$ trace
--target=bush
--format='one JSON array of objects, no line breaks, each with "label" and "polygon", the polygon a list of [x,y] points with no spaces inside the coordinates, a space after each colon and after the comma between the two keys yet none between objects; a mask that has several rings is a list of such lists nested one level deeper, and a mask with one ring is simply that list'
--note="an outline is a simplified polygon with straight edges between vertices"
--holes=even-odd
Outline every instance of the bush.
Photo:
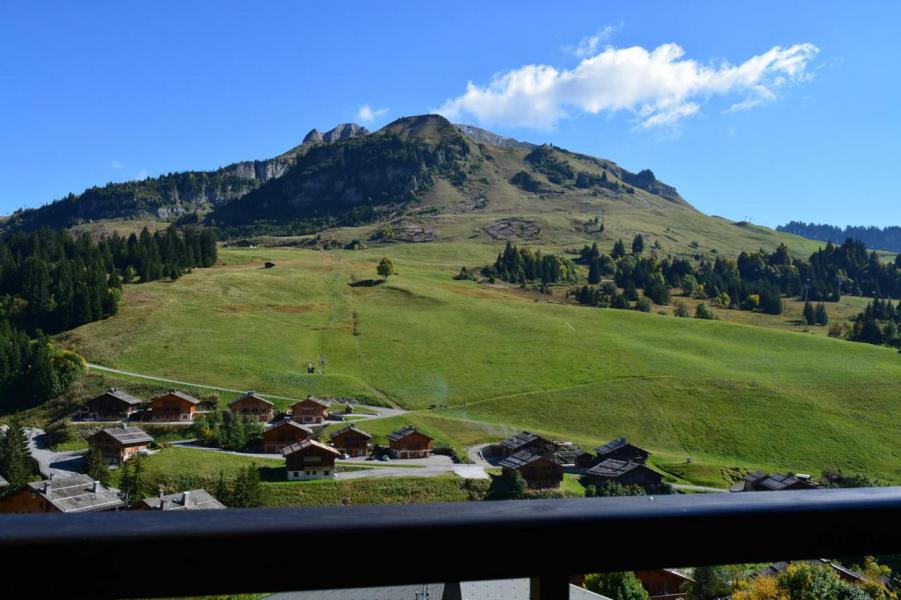
[{"label": "bush", "polygon": [[688,308],[686,304],[681,301],[677,301],[674,305],[674,309],[673,314],[677,317],[685,318],[690,316]]},{"label": "bush", "polygon": [[641,297],[635,305],[635,309],[641,312],[650,313],[652,310],[652,305],[650,300],[646,297]]},{"label": "bush", "polygon": [[700,303],[696,308],[695,317],[700,319],[713,320],[716,318],[715,315],[708,305],[704,303]]}]

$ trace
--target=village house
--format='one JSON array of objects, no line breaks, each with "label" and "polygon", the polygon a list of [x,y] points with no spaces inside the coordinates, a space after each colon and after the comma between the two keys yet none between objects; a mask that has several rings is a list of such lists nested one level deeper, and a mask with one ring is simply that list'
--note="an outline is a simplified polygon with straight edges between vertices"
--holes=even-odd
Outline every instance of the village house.
[{"label": "village house", "polygon": [[303,400],[295,403],[291,407],[291,415],[293,420],[299,423],[306,424],[321,424],[324,420],[328,418],[329,408],[331,403],[327,400],[310,396]]},{"label": "village house", "polygon": [[170,390],[170,391],[151,400],[151,416],[153,421],[162,422],[193,421],[199,400],[188,394],[177,390]]},{"label": "village house", "polygon": [[651,600],[678,600],[687,598],[687,593],[682,589],[695,581],[681,570],[664,568],[640,571],[635,571],[635,575],[647,592]]},{"label": "village house", "polygon": [[129,427],[124,426],[101,429],[87,438],[88,444],[93,451],[100,452],[108,464],[117,465],[126,461],[135,454],[146,449],[154,439],[143,430],[137,427]]},{"label": "village house", "polygon": [[293,444],[300,442],[313,436],[312,430],[293,421],[286,419],[264,430],[262,435],[264,451],[266,453],[280,453],[282,449]]},{"label": "village house", "polygon": [[58,477],[43,481],[31,482],[17,492],[0,501],[0,513],[79,513],[115,510],[124,505],[117,490],[105,486],[87,475],[76,474],[69,477]]},{"label": "village house", "polygon": [[229,403],[229,410],[237,417],[242,417],[263,422],[267,422],[273,419],[274,415],[274,407],[273,403],[257,395],[252,391],[250,391]]},{"label": "village house", "polygon": [[281,449],[286,461],[287,480],[300,480],[335,478],[335,459],[340,457],[340,451],[312,439],[308,439]]},{"label": "village house", "polygon": [[650,453],[643,449],[629,443],[625,437],[620,438],[609,442],[595,449],[597,456],[595,463],[598,463],[608,459],[612,459],[641,464],[645,464]]},{"label": "village house", "polygon": [[522,475],[530,489],[538,489],[559,488],[562,482],[564,473],[563,462],[554,454],[538,455],[524,450],[504,459],[499,464],[502,468],[502,476],[508,476],[513,472],[518,472]]},{"label": "village house", "polygon": [[613,481],[623,485],[638,485],[650,492],[659,489],[662,484],[662,478],[660,474],[643,464],[615,459],[606,459],[588,470],[586,475],[593,484],[598,485],[602,483]]},{"label": "village house", "polygon": [[505,458],[523,451],[527,451],[537,455],[543,455],[555,452],[557,448],[555,443],[533,433],[527,431],[523,431],[494,445],[491,453],[498,457]]},{"label": "village house", "polygon": [[759,471],[745,476],[730,488],[731,492],[764,491],[804,490],[817,489],[819,486],[806,475],[789,475],[777,473],[773,474],[769,474]]},{"label": "village house", "polygon": [[196,489],[167,495],[160,493],[158,497],[142,499],[135,510],[161,510],[165,511],[180,510],[211,510],[228,508],[203,489]]},{"label": "village house", "polygon": [[425,458],[431,456],[431,446],[432,438],[418,431],[411,424],[410,426],[394,432],[387,436],[390,451],[393,457],[400,459]]},{"label": "village house", "polygon": [[369,456],[372,446],[372,436],[366,432],[359,429],[354,425],[349,425],[330,434],[330,444],[341,452],[353,457]]},{"label": "village house", "polygon": [[138,410],[143,401],[115,387],[110,387],[107,391],[100,395],[85,401],[85,408],[82,414],[84,418],[96,420],[121,420],[126,419]]}]

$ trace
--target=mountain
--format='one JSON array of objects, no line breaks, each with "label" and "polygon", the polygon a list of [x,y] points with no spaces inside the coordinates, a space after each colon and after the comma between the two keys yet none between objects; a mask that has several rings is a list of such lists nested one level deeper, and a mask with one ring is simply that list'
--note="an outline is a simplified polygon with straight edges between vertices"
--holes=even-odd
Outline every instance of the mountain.
[{"label": "mountain", "polygon": [[502,136],[474,126],[465,124],[455,124],[455,126],[465,135],[477,143],[484,143],[506,148],[518,148],[530,150],[536,147],[536,145],[528,142],[519,141],[509,137]]}]

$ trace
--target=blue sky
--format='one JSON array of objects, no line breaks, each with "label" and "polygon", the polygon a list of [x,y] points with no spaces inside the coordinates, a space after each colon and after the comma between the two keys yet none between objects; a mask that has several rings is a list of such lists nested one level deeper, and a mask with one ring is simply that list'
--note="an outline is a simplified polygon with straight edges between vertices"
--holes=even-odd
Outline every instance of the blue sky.
[{"label": "blue sky", "polygon": [[571,2],[559,7],[546,2],[416,3],[353,3],[340,8],[325,2],[197,2],[97,3],[4,2],[0,17],[0,213],[40,204],[93,185],[188,169],[212,169],[238,160],[271,157],[297,144],[308,130],[354,120],[374,129],[398,117],[437,110],[503,134],[609,158],[630,169],[650,168],[703,212],[770,225],[794,219],[857,225],[901,225],[901,77],[901,3],[841,3]]}]

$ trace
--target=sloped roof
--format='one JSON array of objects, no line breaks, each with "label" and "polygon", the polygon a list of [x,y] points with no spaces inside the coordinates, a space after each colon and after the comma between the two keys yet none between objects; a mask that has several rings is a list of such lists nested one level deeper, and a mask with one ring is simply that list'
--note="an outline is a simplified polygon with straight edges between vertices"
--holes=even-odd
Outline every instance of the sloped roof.
[{"label": "sloped roof", "polygon": [[757,471],[743,477],[743,481],[751,483],[772,491],[780,491],[799,483],[807,485],[811,487],[818,487],[815,483],[809,480],[790,475],[779,473],[768,474],[761,471]]},{"label": "sloped roof", "polygon": [[293,444],[282,449],[282,454],[286,457],[297,452],[305,451],[312,447],[324,450],[337,456],[342,455],[339,451],[329,446],[315,440],[309,438],[300,442]]},{"label": "sloped roof", "polygon": [[547,443],[551,443],[550,441],[526,430],[515,435],[500,442],[499,445],[512,450],[517,450],[530,443],[535,441],[539,441]]},{"label": "sloped roof", "polygon": [[1,474],[0,476],[0,488],[7,487],[9,484],[2,476]]},{"label": "sloped roof", "polygon": [[273,403],[259,396],[253,391],[249,391],[235,399],[229,403],[229,407],[230,406],[239,402],[243,400],[250,399],[266,404],[270,406],[274,406]]},{"label": "sloped roof", "polygon": [[308,396],[307,398],[294,403],[292,407],[296,405],[301,404],[307,402],[312,402],[324,407],[327,408],[331,405],[331,401],[326,399],[314,397],[315,396]]},{"label": "sloped roof", "polygon": [[358,428],[354,425],[349,425],[330,433],[330,439],[334,439],[340,435],[353,431],[369,439],[373,437],[368,433]]},{"label": "sloped roof", "polygon": [[386,436],[389,441],[398,441],[414,433],[418,433],[429,439],[434,439],[429,436],[419,431],[411,425],[409,426],[398,430],[391,433]]},{"label": "sloped roof", "polygon": [[102,394],[92,399],[92,400],[96,400],[105,396],[110,396],[115,398],[132,406],[142,404],[142,400],[114,387],[112,387]]},{"label": "sloped roof", "polygon": [[626,437],[620,437],[594,449],[600,457],[602,456],[628,446],[644,451],[644,450],[629,443]]},{"label": "sloped roof", "polygon": [[607,459],[602,461],[588,471],[588,475],[595,475],[603,477],[618,477],[638,468],[648,468],[641,464],[629,461],[625,461],[616,459]]},{"label": "sloped roof", "polygon": [[182,391],[173,389],[164,394],[162,394],[156,398],[160,398],[171,395],[175,396],[192,404],[199,404],[200,401],[196,398]]},{"label": "sloped roof", "polygon": [[162,510],[166,511],[173,510],[198,510],[225,509],[225,506],[204,489],[196,489],[184,492],[143,499],[142,504],[148,508],[159,510],[162,502]]},{"label": "sloped roof", "polygon": [[562,461],[555,454],[544,456],[533,453],[527,450],[523,450],[508,457],[499,463],[499,466],[511,469],[516,470],[540,460],[548,460],[557,464],[562,464]]},{"label": "sloped roof", "polygon": [[96,433],[91,436],[92,438],[101,432],[105,433],[113,438],[122,445],[127,446],[141,444],[146,444],[152,442],[153,438],[143,430],[137,427],[114,427],[110,428],[105,428]]},{"label": "sloped roof", "polygon": [[28,484],[32,491],[40,495],[48,502],[61,511],[67,513],[86,512],[108,510],[122,505],[122,501],[119,496],[118,491],[97,482],[97,492],[94,491],[95,481],[87,475],[78,474],[70,477],[58,478],[48,481],[36,481]]},{"label": "sloped roof", "polygon": [[301,430],[309,434],[309,435],[313,435],[314,433],[310,428],[303,426],[292,420],[285,419],[266,428],[263,433],[267,433],[273,430],[283,427],[290,427]]}]

